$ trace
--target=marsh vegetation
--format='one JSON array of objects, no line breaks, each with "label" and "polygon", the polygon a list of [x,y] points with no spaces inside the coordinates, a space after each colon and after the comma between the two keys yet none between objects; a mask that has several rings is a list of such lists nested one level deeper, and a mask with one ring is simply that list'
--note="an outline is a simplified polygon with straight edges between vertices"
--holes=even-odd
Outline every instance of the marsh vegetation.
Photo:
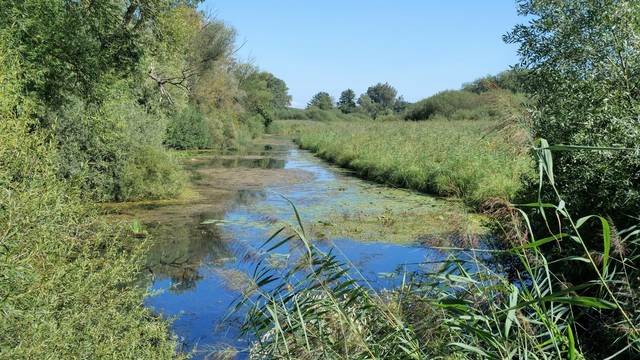
[{"label": "marsh vegetation", "polygon": [[[199,1],[0,1],[0,336],[0,358],[166,358],[207,355],[264,358],[507,358],[632,359],[640,357],[639,246],[640,160],[638,148],[640,105],[640,9],[634,1],[517,1],[517,8],[528,20],[505,34],[504,41],[519,45],[520,62],[514,68],[443,91],[412,104],[406,101],[390,83],[376,82],[360,95],[348,88],[337,97],[320,89],[303,110],[289,108],[291,98],[284,80],[236,57],[236,29],[197,10]],[[225,322],[224,336],[210,336],[214,321],[224,317],[236,290],[235,322]],[[226,297],[211,305],[209,288]],[[290,143],[290,139],[331,164],[326,164]],[[149,286],[166,294],[149,298]],[[161,315],[177,315],[173,323]]]}]

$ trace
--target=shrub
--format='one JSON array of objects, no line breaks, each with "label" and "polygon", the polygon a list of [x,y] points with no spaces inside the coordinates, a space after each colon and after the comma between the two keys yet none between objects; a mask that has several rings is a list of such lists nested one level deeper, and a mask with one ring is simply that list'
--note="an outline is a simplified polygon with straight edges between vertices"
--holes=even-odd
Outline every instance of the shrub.
[{"label": "shrub", "polygon": [[176,171],[179,166],[169,153],[160,148],[149,146],[142,146],[129,151],[127,158],[124,163],[122,173],[119,178],[119,192],[116,198],[120,201],[135,201],[147,199],[154,200],[174,197],[180,193],[185,184],[186,180],[181,172]]},{"label": "shrub", "polygon": [[446,90],[414,104],[409,105],[404,116],[405,120],[426,120],[436,115],[440,115],[449,118],[457,111],[474,111],[480,108],[488,105],[480,95],[471,92],[460,90]]},{"label": "shrub", "polygon": [[[173,358],[176,344],[169,335],[168,324],[143,307],[144,289],[136,285],[136,278],[141,268],[145,245],[124,235],[121,228],[105,223],[101,215],[89,208],[78,186],[59,177],[61,159],[51,133],[40,128],[39,123],[27,117],[33,104],[19,95],[18,65],[7,60],[11,53],[3,45],[0,31],[0,172],[0,306],[0,358]],[[86,130],[90,127],[84,123],[73,129]]]},{"label": "shrub", "polygon": [[263,134],[264,134],[265,130],[262,116],[258,115],[252,115],[245,114],[239,118],[238,142],[241,147],[246,147],[251,144],[252,140]]},{"label": "shrub", "polygon": [[304,109],[288,108],[280,108],[274,110],[274,117],[279,120],[309,120],[308,112]]},{"label": "shrub", "polygon": [[213,147],[213,139],[217,138],[217,134],[216,128],[211,126],[204,115],[198,111],[198,109],[192,106],[187,106],[181,112],[170,117],[166,135],[165,144],[172,148],[181,150],[190,149],[206,149]]}]

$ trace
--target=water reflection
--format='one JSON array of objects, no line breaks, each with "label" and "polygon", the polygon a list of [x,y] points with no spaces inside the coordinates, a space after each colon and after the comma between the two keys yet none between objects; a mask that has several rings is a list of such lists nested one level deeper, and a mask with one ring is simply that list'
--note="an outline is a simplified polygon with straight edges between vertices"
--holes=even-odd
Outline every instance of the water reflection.
[{"label": "water reflection", "polygon": [[[254,264],[245,255],[258,248],[284,223],[296,223],[291,205],[278,194],[283,194],[297,205],[310,237],[333,239],[340,250],[368,280],[381,286],[392,286],[391,279],[380,279],[380,273],[393,273],[399,264],[423,262],[427,256],[433,259],[434,253],[422,246],[405,246],[379,242],[363,242],[344,237],[357,234],[370,239],[383,239],[407,232],[409,218],[423,230],[431,218],[421,216],[430,212],[437,213],[437,217],[446,217],[444,205],[431,198],[373,185],[345,176],[343,171],[330,167],[288,142],[263,145],[251,150],[247,156],[209,155],[187,159],[187,168],[193,171],[196,190],[202,198],[189,204],[174,207],[156,206],[142,206],[138,209],[151,214],[145,223],[155,242],[149,253],[146,273],[152,276],[152,289],[166,291],[148,300],[147,305],[168,316],[177,316],[172,328],[187,345],[186,350],[225,343],[236,348],[246,348],[248,344],[237,341],[238,328],[221,326],[235,295],[219,276],[221,270],[251,270]],[[195,358],[207,356],[205,352],[196,354]],[[436,223],[433,227],[442,230],[442,226]]]},{"label": "water reflection", "polygon": [[236,157],[234,158],[214,158],[200,165],[201,167],[220,168],[238,168],[240,167],[256,169],[280,169],[284,168],[286,161],[283,159],[264,157],[256,158],[240,158]]}]

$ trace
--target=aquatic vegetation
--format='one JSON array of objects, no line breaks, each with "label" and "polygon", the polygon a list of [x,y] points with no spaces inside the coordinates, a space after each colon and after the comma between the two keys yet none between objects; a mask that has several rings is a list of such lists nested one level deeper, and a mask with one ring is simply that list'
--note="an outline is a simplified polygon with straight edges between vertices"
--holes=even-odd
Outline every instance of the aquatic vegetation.
[{"label": "aquatic vegetation", "polygon": [[[403,280],[400,286],[390,291],[373,288],[336,249],[323,251],[310,241],[297,209],[293,208],[297,221],[295,226],[278,230],[262,247],[265,257],[257,262],[252,281],[254,291],[239,296],[237,307],[248,307],[243,326],[244,334],[252,340],[251,354],[255,358],[271,357],[328,359],[343,358],[453,358],[457,359],[558,358],[578,359],[592,356],[589,344],[582,341],[580,320],[601,316],[619,318],[614,339],[600,346],[598,354],[613,357],[635,358],[640,354],[640,320],[637,303],[627,298],[637,290],[631,277],[638,254],[613,254],[611,229],[607,220],[596,215],[573,220],[560,194],[556,192],[556,203],[543,203],[539,194],[538,201],[524,206],[540,208],[540,217],[546,220],[547,210],[572,224],[561,233],[551,232],[546,238],[534,238],[528,214],[515,208],[526,231],[521,245],[505,250],[479,249],[461,252],[457,248],[447,260],[430,263],[414,272],[399,272]],[[568,242],[578,243],[582,250],[581,255],[567,257],[556,261],[585,263],[596,275],[596,280],[572,284],[565,282],[560,273],[554,272],[545,250],[547,244]],[[578,231],[590,220],[600,223],[604,253],[588,247]],[[555,189],[550,150],[544,141],[535,150],[542,177]],[[510,255],[518,265],[508,277],[504,268],[487,266],[487,255]],[[270,266],[268,254],[282,248],[292,254],[288,268]],[[638,244],[640,231],[634,228],[623,232],[626,241]]]}]

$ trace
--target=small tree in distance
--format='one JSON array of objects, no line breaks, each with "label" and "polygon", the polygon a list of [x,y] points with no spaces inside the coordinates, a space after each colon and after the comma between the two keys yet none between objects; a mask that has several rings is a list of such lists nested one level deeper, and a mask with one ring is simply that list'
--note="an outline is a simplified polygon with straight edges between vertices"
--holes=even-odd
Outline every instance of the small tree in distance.
[{"label": "small tree in distance", "polygon": [[344,113],[351,113],[355,111],[357,105],[355,100],[356,96],[355,92],[351,89],[346,89],[348,90],[343,91],[337,104],[338,108]]},{"label": "small tree in distance", "polygon": [[334,108],[334,99],[326,92],[319,92],[313,96],[310,102],[308,103],[307,108],[311,108],[314,107],[318,108],[322,110],[329,110]]}]

